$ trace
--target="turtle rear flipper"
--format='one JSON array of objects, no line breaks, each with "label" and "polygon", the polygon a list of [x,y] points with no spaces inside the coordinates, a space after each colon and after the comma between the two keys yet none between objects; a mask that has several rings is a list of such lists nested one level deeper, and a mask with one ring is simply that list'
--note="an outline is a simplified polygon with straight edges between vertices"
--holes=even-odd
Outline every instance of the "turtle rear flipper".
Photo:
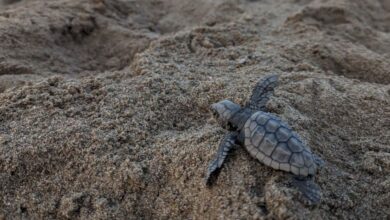
[{"label": "turtle rear flipper", "polygon": [[320,168],[325,166],[325,161],[321,158],[318,156],[314,154],[313,153],[313,157],[315,164],[316,162],[317,167],[321,167]]},{"label": "turtle rear flipper", "polygon": [[302,177],[294,176],[292,179],[292,186],[298,190],[301,194],[300,200],[307,205],[316,205],[320,203],[321,199],[321,190],[319,186],[313,181],[313,177]]}]

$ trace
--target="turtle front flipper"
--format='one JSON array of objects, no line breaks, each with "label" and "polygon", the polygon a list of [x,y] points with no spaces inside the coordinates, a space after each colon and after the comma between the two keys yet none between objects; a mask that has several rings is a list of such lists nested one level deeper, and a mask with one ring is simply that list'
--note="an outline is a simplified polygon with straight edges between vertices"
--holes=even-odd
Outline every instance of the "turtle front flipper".
[{"label": "turtle front flipper", "polygon": [[258,111],[266,111],[266,104],[269,100],[270,96],[273,94],[274,90],[278,84],[278,76],[276,75],[269,75],[264,78],[257,83],[254,88],[252,92],[252,94],[249,101],[246,105],[246,107],[250,108],[251,110]]},{"label": "turtle front flipper", "polygon": [[220,143],[218,150],[214,158],[210,163],[207,169],[207,171],[205,179],[207,185],[211,185],[212,183],[213,176],[216,177],[219,170],[222,166],[229,152],[234,145],[236,145],[237,138],[238,134],[238,132],[228,132],[230,133],[226,134]]},{"label": "turtle front flipper", "polygon": [[311,205],[310,206],[319,204],[321,200],[321,190],[319,186],[314,182],[313,177],[309,176],[305,177],[298,176],[294,176],[292,179],[292,186],[298,190],[302,195],[303,196],[299,199],[307,205]]}]

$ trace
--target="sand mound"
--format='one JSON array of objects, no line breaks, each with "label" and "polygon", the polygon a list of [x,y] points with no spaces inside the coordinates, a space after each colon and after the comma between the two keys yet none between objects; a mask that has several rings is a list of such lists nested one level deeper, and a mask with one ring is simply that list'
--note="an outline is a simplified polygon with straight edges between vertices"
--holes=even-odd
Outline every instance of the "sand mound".
[{"label": "sand mound", "polygon": [[[191,218],[320,219],[343,218],[384,219],[390,215],[390,62],[390,5],[384,0],[369,1],[355,0],[333,1],[195,1],[57,0],[53,1],[29,0],[15,1],[3,0],[0,12],[0,193],[0,219],[18,218],[145,219]],[[280,74],[280,84],[268,105],[270,111],[288,122],[327,163],[315,178],[324,193],[320,206],[309,207],[300,202],[298,192],[289,186],[289,175],[262,165],[241,148],[234,149],[213,187],[207,188],[204,183],[205,170],[224,132],[211,118],[208,107],[212,103],[227,98],[241,104],[246,101],[254,84],[261,78],[271,73]]]}]

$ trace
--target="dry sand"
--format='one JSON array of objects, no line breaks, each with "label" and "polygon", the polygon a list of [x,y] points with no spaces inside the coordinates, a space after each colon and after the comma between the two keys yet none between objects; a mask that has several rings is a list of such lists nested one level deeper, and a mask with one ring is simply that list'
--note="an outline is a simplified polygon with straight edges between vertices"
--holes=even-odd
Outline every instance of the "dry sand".
[{"label": "dry sand", "polygon": [[[0,219],[169,219],[215,219],[388,219],[390,214],[390,0],[385,0],[168,0],[18,0],[0,0]],[[211,103],[228,98],[243,105],[256,81],[269,73],[280,74],[280,85],[268,105],[270,111],[288,122],[327,163],[315,179],[322,189],[323,197],[321,204],[314,207],[305,206],[298,199],[299,193],[288,185],[289,175],[262,165],[240,147],[233,151],[213,187],[207,188],[204,183],[205,170],[224,132],[211,118],[208,107]]]}]

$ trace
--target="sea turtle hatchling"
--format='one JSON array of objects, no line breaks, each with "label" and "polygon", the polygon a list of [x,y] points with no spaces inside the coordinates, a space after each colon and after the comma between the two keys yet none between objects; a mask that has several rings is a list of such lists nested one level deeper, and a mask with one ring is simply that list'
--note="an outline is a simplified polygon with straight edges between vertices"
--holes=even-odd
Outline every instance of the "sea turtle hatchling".
[{"label": "sea turtle hatchling", "polygon": [[302,194],[305,203],[316,204],[320,202],[320,188],[314,183],[313,178],[318,168],[324,164],[323,160],[311,152],[310,148],[306,145],[296,133],[288,125],[275,115],[266,112],[266,104],[278,83],[278,75],[270,75],[257,83],[247,104],[243,107],[228,100],[224,100],[211,105],[211,110],[218,123],[225,129],[229,131],[224,137],[213,160],[209,163],[206,176],[206,182],[209,186],[212,180],[217,174],[223,164],[230,149],[235,145],[244,146],[251,156],[258,159],[262,163],[275,169],[289,172],[293,174],[292,183]]}]

